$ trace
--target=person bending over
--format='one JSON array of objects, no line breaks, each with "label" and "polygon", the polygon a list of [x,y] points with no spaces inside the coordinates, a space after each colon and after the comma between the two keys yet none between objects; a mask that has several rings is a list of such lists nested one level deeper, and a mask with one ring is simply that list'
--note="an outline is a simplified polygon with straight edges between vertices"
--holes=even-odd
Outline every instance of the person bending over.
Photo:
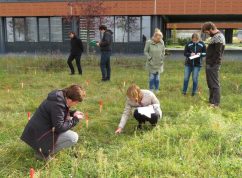
[{"label": "person bending over", "polygon": [[[118,128],[115,133],[121,133],[127,121],[130,116],[132,110],[134,107],[134,112],[133,114],[134,118],[138,121],[138,125],[137,127],[138,129],[142,129],[142,123],[143,125],[147,121],[151,123],[151,125],[156,126],[157,123],[160,118],[162,118],[162,112],[160,107],[160,103],[156,96],[155,97],[154,93],[148,90],[140,89],[137,85],[133,84],[128,88],[127,93],[127,98],[125,108],[120,121]],[[148,107],[150,107],[149,111],[150,110],[153,110],[154,112],[150,114],[150,116],[149,117],[141,111]]]},{"label": "person bending over", "polygon": [[84,117],[82,112],[78,111],[71,111],[70,108],[77,105],[80,102],[82,102],[85,95],[85,90],[81,86],[77,85],[72,85],[64,89],[59,90],[55,90],[49,93],[47,97],[40,105],[29,121],[25,127],[21,137],[21,139],[34,149],[36,153],[35,155],[37,159],[46,160],[50,159],[50,156],[61,150],[72,146],[77,143],[78,139],[78,135],[76,132],[69,130],[72,128]]}]

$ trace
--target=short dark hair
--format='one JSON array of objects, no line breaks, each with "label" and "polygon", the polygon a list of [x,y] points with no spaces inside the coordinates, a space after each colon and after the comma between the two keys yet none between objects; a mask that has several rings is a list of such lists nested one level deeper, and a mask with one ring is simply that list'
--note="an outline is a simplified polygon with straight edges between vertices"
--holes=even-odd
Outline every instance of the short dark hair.
[{"label": "short dark hair", "polygon": [[76,33],[73,31],[71,31],[67,34],[71,35],[69,34],[74,34],[72,35],[76,36]]},{"label": "short dark hair", "polygon": [[105,25],[100,25],[99,28],[99,30],[105,30],[106,32],[107,28]]},{"label": "short dark hair", "polygon": [[216,25],[212,22],[205,22],[202,27],[202,32],[204,33],[206,31],[212,30],[216,30],[217,29]]},{"label": "short dark hair", "polygon": [[72,85],[64,89],[63,90],[64,96],[67,98],[71,99],[73,101],[79,101],[79,102],[83,101],[84,96],[85,98],[86,93],[84,89],[79,85],[75,84]]}]

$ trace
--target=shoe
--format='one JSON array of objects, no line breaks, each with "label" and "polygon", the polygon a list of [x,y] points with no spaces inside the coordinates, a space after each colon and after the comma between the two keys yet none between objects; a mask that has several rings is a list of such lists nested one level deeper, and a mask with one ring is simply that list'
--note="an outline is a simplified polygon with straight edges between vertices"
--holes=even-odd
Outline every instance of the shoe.
[{"label": "shoe", "polygon": [[191,96],[195,96],[197,94],[193,93],[192,92]]},{"label": "shoe", "polygon": [[82,73],[79,73],[79,75],[82,75]]},{"label": "shoe", "polygon": [[181,93],[185,96],[186,96],[186,93]]},{"label": "shoe", "polygon": [[210,104],[209,106],[212,108],[216,109],[220,107],[219,106],[215,104]]},{"label": "shoe", "polygon": [[75,73],[71,73],[68,75],[75,75]]},{"label": "shoe", "polygon": [[137,130],[142,130],[143,129],[142,124],[138,124],[137,126]]},{"label": "shoe", "polygon": [[103,79],[100,81],[104,82],[109,81],[107,79]]}]

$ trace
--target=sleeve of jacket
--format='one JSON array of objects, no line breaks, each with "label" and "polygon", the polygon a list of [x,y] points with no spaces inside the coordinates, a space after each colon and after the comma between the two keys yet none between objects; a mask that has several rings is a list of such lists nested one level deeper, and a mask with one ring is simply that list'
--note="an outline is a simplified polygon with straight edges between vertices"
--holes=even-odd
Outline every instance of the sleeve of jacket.
[{"label": "sleeve of jacket", "polygon": [[206,47],[205,43],[203,43],[202,54],[201,52],[201,57],[205,57],[206,55]]},{"label": "sleeve of jacket", "polygon": [[55,102],[51,107],[51,118],[54,128],[55,126],[55,130],[57,133],[61,133],[66,131],[75,126],[79,121],[77,118],[73,117],[72,120],[65,120],[65,106],[64,106],[60,104]]},{"label": "sleeve of jacket", "polygon": [[165,47],[163,39],[162,41],[163,49],[162,50],[161,59],[164,60],[165,56]]},{"label": "sleeve of jacket", "polygon": [[79,43],[82,53],[84,50],[83,44],[81,39],[79,39]]},{"label": "sleeve of jacket", "polygon": [[145,45],[144,51],[145,57],[146,55],[147,60],[151,60],[152,58],[149,53],[150,43],[148,40]]},{"label": "sleeve of jacket", "polygon": [[189,56],[190,58],[191,54],[189,50],[188,44],[186,44],[184,51],[184,56],[188,58]]},{"label": "sleeve of jacket", "polygon": [[119,124],[119,128],[125,128],[123,127],[127,124],[126,123],[130,116],[132,109],[132,108],[128,102],[128,101],[127,99],[125,106],[124,112],[123,113]]},{"label": "sleeve of jacket", "polygon": [[224,46],[223,43],[215,43],[215,52],[213,58],[216,59],[220,59],[222,55]]},{"label": "sleeve of jacket", "polygon": [[151,98],[152,96],[152,104],[154,109],[156,113],[160,115],[160,118],[162,118],[162,112],[160,107],[160,103],[156,96],[152,93]]},{"label": "sleeve of jacket", "polygon": [[102,40],[99,45],[101,46],[99,47],[105,47],[110,45],[112,40],[112,36],[109,34],[107,34],[105,33]]}]

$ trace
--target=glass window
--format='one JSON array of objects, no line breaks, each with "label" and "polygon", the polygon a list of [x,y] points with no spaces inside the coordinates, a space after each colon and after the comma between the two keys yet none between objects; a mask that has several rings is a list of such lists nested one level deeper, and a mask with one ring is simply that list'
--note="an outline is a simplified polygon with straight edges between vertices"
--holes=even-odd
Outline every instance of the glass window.
[{"label": "glass window", "polygon": [[151,38],[151,20],[150,16],[143,16],[142,19],[142,36],[146,38],[147,40]]},{"label": "glass window", "polygon": [[82,40],[82,41],[86,42],[87,40],[87,22],[86,18],[82,18],[84,17],[80,18],[80,32],[79,30],[80,37]]},{"label": "glass window", "polygon": [[128,40],[128,20],[127,16],[115,16],[115,42],[127,42]]},{"label": "glass window", "polygon": [[39,41],[49,41],[49,19],[47,18],[39,18]]},{"label": "glass window", "polygon": [[56,42],[62,42],[62,18],[60,17],[51,17],[50,20],[51,37],[51,41]]},{"label": "glass window", "polygon": [[6,19],[6,24],[7,34],[6,32],[7,36],[7,42],[14,42],[13,29],[13,18],[11,17],[7,18]]},{"label": "glass window", "polygon": [[26,41],[31,42],[37,42],[38,39],[37,34],[37,18],[35,17],[27,17],[26,20]]},{"label": "glass window", "polygon": [[15,37],[15,41],[25,41],[25,27],[24,18],[14,18],[14,27]]},{"label": "glass window", "polygon": [[141,30],[140,17],[129,17],[129,41],[134,42],[140,42],[141,40],[141,34],[140,36]]}]

